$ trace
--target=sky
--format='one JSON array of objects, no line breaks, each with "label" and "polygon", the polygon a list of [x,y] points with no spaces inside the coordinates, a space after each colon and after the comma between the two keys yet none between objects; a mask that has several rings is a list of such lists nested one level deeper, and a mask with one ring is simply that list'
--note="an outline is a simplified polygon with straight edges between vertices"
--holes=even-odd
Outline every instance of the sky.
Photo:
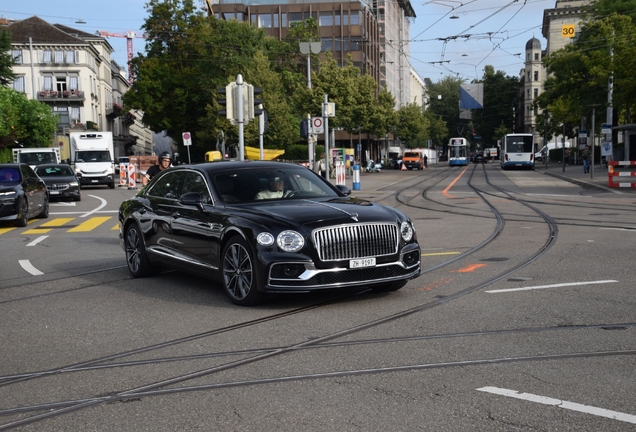
[{"label": "sky", "polygon": [[[556,0],[443,0],[426,1],[410,0],[417,18],[411,20],[410,31],[410,62],[421,78],[428,78],[436,82],[449,75],[470,81],[482,77],[484,66],[490,65],[510,76],[518,76],[523,64],[526,43],[533,37],[539,39],[545,50],[546,40],[540,35],[544,9],[554,8]],[[35,15],[52,24],[62,24],[90,33],[101,31],[124,34],[128,31],[143,33],[140,29],[147,16],[145,5],[147,0],[113,0],[107,1],[84,0],[30,0],[22,2],[5,2],[5,7],[0,10],[0,17],[18,20],[28,18]],[[122,37],[109,37],[109,42],[115,51],[111,57],[121,66],[127,66],[126,39]],[[134,53],[144,50],[145,42],[143,38],[133,38]]]}]

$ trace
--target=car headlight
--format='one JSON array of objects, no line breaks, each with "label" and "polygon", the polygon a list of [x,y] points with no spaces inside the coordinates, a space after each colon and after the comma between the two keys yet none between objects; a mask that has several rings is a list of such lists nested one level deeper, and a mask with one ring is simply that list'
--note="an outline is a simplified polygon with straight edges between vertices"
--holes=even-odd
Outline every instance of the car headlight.
[{"label": "car headlight", "polygon": [[301,249],[304,245],[304,239],[298,232],[292,231],[283,231],[278,235],[277,240],[278,245],[283,251],[288,252],[296,252]]},{"label": "car headlight", "polygon": [[74,187],[78,186],[78,182],[73,182],[69,183],[69,186]]},{"label": "car headlight", "polygon": [[0,192],[0,196],[9,196],[14,195],[17,193],[14,191],[8,191],[6,192]]},{"label": "car headlight", "polygon": [[409,241],[413,238],[414,230],[414,229],[411,223],[407,221],[403,221],[400,228],[402,239],[407,242]]},{"label": "car headlight", "polygon": [[260,233],[257,237],[257,241],[260,245],[265,246],[271,246],[274,242],[274,237],[272,234],[268,233]]}]

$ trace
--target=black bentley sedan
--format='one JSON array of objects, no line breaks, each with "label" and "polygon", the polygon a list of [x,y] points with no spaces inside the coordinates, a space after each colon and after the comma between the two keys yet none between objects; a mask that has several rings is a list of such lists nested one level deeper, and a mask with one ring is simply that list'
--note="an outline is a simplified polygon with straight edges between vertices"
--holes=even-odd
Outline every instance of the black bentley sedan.
[{"label": "black bentley sedan", "polygon": [[285,293],[344,288],[369,288],[377,292],[398,290],[420,273],[420,251],[412,221],[399,210],[349,196],[351,191],[345,186],[335,186],[305,167],[290,163],[261,161],[219,162],[174,167],[163,171],[134,197],[122,203],[119,212],[120,238],[129,270],[134,277],[153,275],[168,267],[213,278],[221,283],[233,303],[240,305],[252,305],[261,301],[266,293]]},{"label": "black bentley sedan", "polygon": [[74,171],[69,165],[63,164],[41,164],[35,167],[35,172],[45,183],[49,192],[50,199],[64,200],[69,199],[75,201],[81,201],[80,182]]},{"label": "black bentley sedan", "polygon": [[25,227],[29,219],[34,217],[47,218],[49,214],[49,196],[45,183],[33,170],[28,164],[0,164],[0,221],[13,221],[16,226],[21,227]]}]

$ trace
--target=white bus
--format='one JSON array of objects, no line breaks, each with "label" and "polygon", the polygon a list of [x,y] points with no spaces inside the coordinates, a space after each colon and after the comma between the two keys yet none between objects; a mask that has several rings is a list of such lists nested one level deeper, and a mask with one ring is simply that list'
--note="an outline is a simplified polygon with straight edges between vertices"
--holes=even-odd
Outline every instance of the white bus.
[{"label": "white bus", "polygon": [[527,133],[520,133],[516,134],[508,134],[503,137],[501,144],[500,161],[502,169],[512,168],[516,167],[534,169],[535,165],[534,154],[534,147],[533,134]]}]

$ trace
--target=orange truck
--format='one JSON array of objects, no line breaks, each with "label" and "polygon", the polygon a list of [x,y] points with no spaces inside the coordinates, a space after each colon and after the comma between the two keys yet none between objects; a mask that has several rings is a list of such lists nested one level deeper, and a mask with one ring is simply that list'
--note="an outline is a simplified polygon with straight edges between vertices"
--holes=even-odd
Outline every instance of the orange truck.
[{"label": "orange truck", "polygon": [[410,170],[413,169],[421,170],[425,168],[424,167],[423,152],[416,150],[406,150],[403,154],[402,160],[402,164],[405,168]]}]

